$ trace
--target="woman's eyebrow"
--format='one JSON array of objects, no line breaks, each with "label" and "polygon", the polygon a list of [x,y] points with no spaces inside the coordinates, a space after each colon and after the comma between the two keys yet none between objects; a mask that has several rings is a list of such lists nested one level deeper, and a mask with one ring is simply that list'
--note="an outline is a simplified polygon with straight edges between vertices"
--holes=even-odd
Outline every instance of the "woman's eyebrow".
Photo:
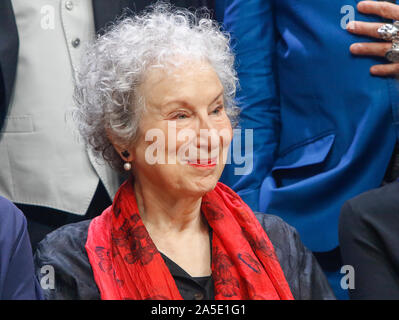
[{"label": "woman's eyebrow", "polygon": [[[187,101],[179,99],[175,100],[169,101],[163,104],[162,107],[167,107],[169,105],[173,104],[177,104],[185,106],[189,106],[190,105]],[[214,102],[218,100],[223,93],[223,88],[220,93],[216,96],[208,106],[212,105]]]},{"label": "woman's eyebrow", "polygon": [[208,106],[212,105],[214,102],[218,100],[223,93],[223,88],[221,91],[216,97]]},{"label": "woman's eyebrow", "polygon": [[177,104],[186,106],[189,104],[186,101],[178,99],[179,100],[175,100],[169,101],[162,105],[162,107],[164,107],[168,106],[172,104]]}]

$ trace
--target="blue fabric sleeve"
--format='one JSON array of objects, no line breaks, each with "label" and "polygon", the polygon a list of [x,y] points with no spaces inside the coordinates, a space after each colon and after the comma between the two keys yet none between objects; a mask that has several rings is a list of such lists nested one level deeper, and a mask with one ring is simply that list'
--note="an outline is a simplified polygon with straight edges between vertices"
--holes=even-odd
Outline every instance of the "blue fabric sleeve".
[{"label": "blue fabric sleeve", "polygon": [[37,278],[35,276],[33,262],[32,251],[28,233],[26,219],[22,212],[18,209],[9,201],[4,198],[0,197],[0,299],[5,300],[31,300],[42,299],[43,297]]},{"label": "blue fabric sleeve", "polygon": [[[236,66],[240,83],[240,87],[237,93],[237,101],[241,110],[239,126],[241,130],[241,150],[232,149],[232,165],[226,165],[221,181],[233,188],[254,211],[258,211],[259,199],[259,190],[263,181],[271,169],[277,149],[279,139],[280,117],[280,110],[278,101],[273,59],[275,50],[275,37],[272,0],[225,0],[223,10],[219,6],[216,11],[216,16],[223,21],[224,29],[230,33],[232,38],[232,46],[236,56]],[[244,156],[244,129],[253,129],[253,153],[249,155],[253,167],[244,175],[237,175],[234,170],[241,165],[234,164],[234,152],[240,152]]]}]

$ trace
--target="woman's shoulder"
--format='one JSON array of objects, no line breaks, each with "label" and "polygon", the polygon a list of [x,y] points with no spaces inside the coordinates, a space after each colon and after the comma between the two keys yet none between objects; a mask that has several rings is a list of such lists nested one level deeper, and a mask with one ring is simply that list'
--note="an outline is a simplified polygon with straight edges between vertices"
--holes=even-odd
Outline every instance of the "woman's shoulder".
[{"label": "woman's shoulder", "polygon": [[288,224],[281,218],[275,215],[268,214],[259,212],[254,212],[257,219],[273,244],[274,246],[279,245],[286,244],[287,237],[288,238],[296,241],[299,236],[295,228]]},{"label": "woman's shoulder", "polygon": [[48,234],[39,244],[38,248],[43,247],[51,243],[53,246],[61,244],[60,249],[66,248],[65,244],[72,245],[75,249],[78,248],[83,250],[87,239],[87,235],[90,224],[92,220],[91,219],[75,223],[68,224],[61,227]]},{"label": "woman's shoulder", "polygon": [[291,265],[298,263],[303,254],[308,254],[309,250],[304,246],[296,229],[288,224],[281,218],[274,215],[256,212],[254,214],[270,240],[275,250],[277,256],[284,270],[284,265]]},{"label": "woman's shoulder", "polygon": [[274,248],[284,274],[293,294],[295,299],[307,300],[312,299],[335,299],[334,295],[322,270],[312,253],[303,243],[296,229],[287,223],[281,218],[277,216],[263,213],[255,212],[256,217],[265,231]]},{"label": "woman's shoulder", "polygon": [[[91,220],[87,220],[66,225],[61,227],[47,235],[38,245],[34,258],[37,277],[42,281],[48,281],[48,284],[53,283],[53,286],[49,285],[44,291],[46,299],[99,299],[99,294],[85,248],[85,244],[87,239],[88,230]],[[53,275],[54,279],[48,278]]]},{"label": "woman's shoulder", "polygon": [[254,214],[262,227],[265,231],[273,246],[280,261],[285,262],[288,258],[293,259],[291,258],[299,259],[304,253],[308,254],[308,249],[304,246],[300,238],[299,234],[295,228],[287,223],[281,218],[275,215],[268,214],[259,212],[255,212]]}]

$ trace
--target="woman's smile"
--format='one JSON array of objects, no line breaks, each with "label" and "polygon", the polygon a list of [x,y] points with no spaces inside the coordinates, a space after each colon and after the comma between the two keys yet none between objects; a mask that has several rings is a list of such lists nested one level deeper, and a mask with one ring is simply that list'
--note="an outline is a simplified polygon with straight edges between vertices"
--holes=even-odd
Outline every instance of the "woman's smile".
[{"label": "woman's smile", "polygon": [[199,168],[213,168],[216,166],[217,162],[217,158],[215,157],[216,158],[212,158],[198,159],[188,160],[187,163],[191,166]]}]

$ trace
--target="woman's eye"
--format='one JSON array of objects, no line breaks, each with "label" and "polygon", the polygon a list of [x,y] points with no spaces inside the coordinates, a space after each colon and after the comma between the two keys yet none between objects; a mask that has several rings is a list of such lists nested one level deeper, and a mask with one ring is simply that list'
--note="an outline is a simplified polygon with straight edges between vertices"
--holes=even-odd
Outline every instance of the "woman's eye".
[{"label": "woman's eye", "polygon": [[217,115],[220,114],[223,108],[223,106],[219,106],[213,110],[212,113]]},{"label": "woman's eye", "polygon": [[185,114],[177,114],[175,117],[175,119],[186,119],[187,117],[187,115]]}]

